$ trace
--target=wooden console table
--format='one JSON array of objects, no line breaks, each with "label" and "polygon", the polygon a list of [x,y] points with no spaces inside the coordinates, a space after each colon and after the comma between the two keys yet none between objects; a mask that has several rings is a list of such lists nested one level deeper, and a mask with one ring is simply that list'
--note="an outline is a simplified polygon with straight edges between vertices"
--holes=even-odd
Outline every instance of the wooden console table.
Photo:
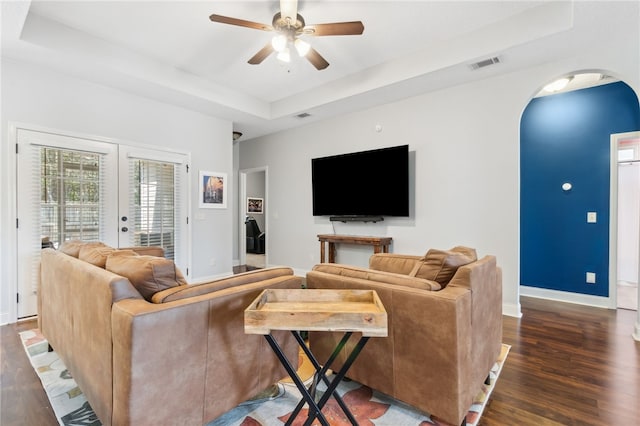
[{"label": "wooden console table", "polygon": [[367,245],[372,245],[374,249],[374,253],[388,253],[392,238],[392,237],[357,236],[350,235],[321,234],[317,235],[320,242],[320,262],[325,264],[325,242],[328,243],[328,263],[335,263],[335,255],[336,251],[335,246],[336,243],[346,244]]}]

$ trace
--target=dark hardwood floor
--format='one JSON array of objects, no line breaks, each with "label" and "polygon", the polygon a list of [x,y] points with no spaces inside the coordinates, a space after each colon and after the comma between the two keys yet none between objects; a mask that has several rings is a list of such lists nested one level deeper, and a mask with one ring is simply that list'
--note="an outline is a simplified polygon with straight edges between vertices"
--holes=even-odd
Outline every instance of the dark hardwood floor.
[{"label": "dark hardwood floor", "polygon": [[37,327],[36,319],[13,324],[0,326],[0,363],[1,367],[0,380],[0,426],[7,426],[48,425],[57,426],[58,423],[42,385],[28,359],[18,335],[20,331],[29,330]]},{"label": "dark hardwood floor", "polygon": [[[636,311],[600,309],[522,297],[523,318],[504,317],[503,341],[512,347],[495,389],[480,421],[480,425],[640,425],[640,343],[631,338],[636,316]],[[25,425],[55,426],[57,423],[41,385],[30,365],[16,333],[36,327],[35,320],[0,327],[1,398],[0,403],[0,426]]]},{"label": "dark hardwood floor", "polygon": [[233,269],[233,273],[236,274],[255,270],[262,269],[262,268],[249,265],[240,265],[238,266],[234,266]]},{"label": "dark hardwood floor", "polygon": [[627,310],[610,310],[522,297],[523,318],[504,317],[503,342],[512,345],[510,353],[480,423],[486,425],[605,425],[640,424],[640,343],[632,339],[632,334],[637,312]]}]

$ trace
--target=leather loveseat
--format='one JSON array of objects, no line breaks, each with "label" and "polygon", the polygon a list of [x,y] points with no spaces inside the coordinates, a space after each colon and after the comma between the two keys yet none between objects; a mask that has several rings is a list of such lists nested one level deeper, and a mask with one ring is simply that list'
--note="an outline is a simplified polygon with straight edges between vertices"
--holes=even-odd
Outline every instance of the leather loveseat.
[{"label": "leather loveseat", "polygon": [[[203,425],[285,377],[286,373],[263,337],[244,333],[244,310],[264,288],[300,288],[302,278],[294,276],[290,268],[273,268],[244,273],[202,284],[188,285],[171,260],[152,255],[163,255],[162,249],[115,250],[100,244],[65,243],[58,251],[50,248],[42,250],[39,295],[39,325],[43,334],[69,370],[104,425],[159,425],[164,424]],[[274,333],[290,360],[297,360],[297,345],[289,333]]]},{"label": "leather loveseat", "polygon": [[[371,338],[347,374],[350,378],[435,416],[451,424],[461,424],[500,353],[502,333],[502,298],[501,275],[494,256],[486,256],[478,261],[475,250],[464,247],[456,247],[450,250],[430,250],[425,256],[411,256],[395,254],[374,254],[370,259],[369,269],[337,264],[319,263],[306,276],[308,288],[361,289],[375,289],[388,313],[388,338]],[[328,358],[340,337],[340,333],[314,332],[309,334],[311,350],[322,360]],[[331,368],[338,369],[351,349],[348,345]]]}]

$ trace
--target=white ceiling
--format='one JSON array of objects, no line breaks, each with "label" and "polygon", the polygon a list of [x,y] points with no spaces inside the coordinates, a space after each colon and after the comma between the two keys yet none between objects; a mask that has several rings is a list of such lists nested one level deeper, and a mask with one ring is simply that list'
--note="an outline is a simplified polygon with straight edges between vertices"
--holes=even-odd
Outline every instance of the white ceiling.
[{"label": "white ceiling", "polygon": [[[233,121],[234,129],[244,133],[243,140],[339,114],[444,87],[553,60],[578,47],[590,23],[576,20],[573,2],[562,1],[324,1],[300,0],[298,10],[308,24],[361,20],[366,28],[362,36],[309,37],[305,39],[327,59],[331,66],[319,72],[306,59],[295,57],[287,66],[271,56],[259,65],[248,65],[247,60],[271,39],[273,33],[211,22],[208,18],[212,13],[268,24],[279,9],[279,1],[15,1],[2,3],[2,55],[35,63],[94,81]],[[470,63],[497,56],[501,63],[473,71]],[[312,115],[302,120],[295,116],[305,111]]]}]

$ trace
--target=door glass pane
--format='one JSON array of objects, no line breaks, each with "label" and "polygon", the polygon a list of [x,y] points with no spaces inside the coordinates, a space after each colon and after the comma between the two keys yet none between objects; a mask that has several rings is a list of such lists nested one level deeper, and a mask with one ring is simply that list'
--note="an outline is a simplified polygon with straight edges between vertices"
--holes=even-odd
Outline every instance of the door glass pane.
[{"label": "door glass pane", "polygon": [[140,246],[162,246],[165,250],[165,256],[170,259],[174,259],[175,255],[176,223],[176,172],[174,164],[140,159],[133,159],[131,163],[132,202],[133,215],[135,222],[135,231],[133,244]]},{"label": "door glass pane", "polygon": [[85,241],[100,241],[100,219],[101,215],[100,200],[100,154],[46,147],[40,147],[41,174],[40,179],[40,203],[41,234],[44,241],[48,240],[54,247],[58,247],[64,240],[77,239]]}]

